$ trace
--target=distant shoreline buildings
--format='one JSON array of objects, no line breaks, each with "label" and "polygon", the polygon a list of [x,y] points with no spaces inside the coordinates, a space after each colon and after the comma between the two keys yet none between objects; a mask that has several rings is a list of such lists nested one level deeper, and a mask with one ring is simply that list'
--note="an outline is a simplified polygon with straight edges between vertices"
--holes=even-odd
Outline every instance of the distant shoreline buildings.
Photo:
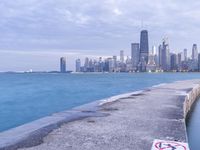
[{"label": "distant shoreline buildings", "polygon": [[[152,46],[152,49],[149,49],[149,45],[148,32],[147,30],[142,30],[140,34],[140,43],[134,42],[136,43],[131,43],[131,58],[129,55],[125,58],[123,49],[121,50],[119,56],[119,60],[116,55],[104,59],[100,56],[98,60],[96,59],[91,59],[87,57],[82,65],[80,59],[76,59],[75,66],[75,71],[78,72],[191,72],[195,72],[200,71],[200,54],[198,53],[197,44],[193,44],[192,49],[192,56],[188,58],[188,50],[184,48],[183,52],[178,53],[178,54],[170,52],[168,38],[165,37],[162,42],[158,47]],[[65,73],[66,71],[66,58],[62,57],[60,60],[60,72]]]},{"label": "distant shoreline buildings", "polygon": [[60,60],[60,72],[62,73],[66,73],[66,58],[65,57],[61,57]]}]

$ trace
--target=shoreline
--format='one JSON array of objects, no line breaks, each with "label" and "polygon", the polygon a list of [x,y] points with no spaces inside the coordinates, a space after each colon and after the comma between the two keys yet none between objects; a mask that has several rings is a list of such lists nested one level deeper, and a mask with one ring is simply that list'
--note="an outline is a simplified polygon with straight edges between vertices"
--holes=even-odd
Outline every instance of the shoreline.
[{"label": "shoreline", "polygon": [[[83,121],[88,118],[103,118],[114,114],[111,113],[119,111],[120,104],[128,99],[139,98],[137,99],[143,98],[147,94],[151,93],[153,91],[157,91],[159,94],[161,89],[169,92],[171,88],[176,91],[173,95],[176,95],[184,102],[181,104],[183,111],[183,119],[185,126],[186,122],[187,115],[193,105],[193,104],[199,95],[200,91],[200,87],[199,80],[186,80],[184,81],[178,81],[171,83],[162,83],[143,90],[122,94],[99,100],[84,105],[78,106],[72,109],[65,111],[57,113],[51,115],[23,125],[6,131],[0,133],[0,150],[12,150],[25,147],[32,147],[43,143],[43,138],[48,136],[51,132],[57,129],[61,128],[61,126],[66,125],[70,123]],[[170,85],[177,84],[181,84],[184,82],[188,82],[191,84],[189,90],[187,87],[183,90],[179,90],[178,88],[183,89],[180,87],[170,87]],[[182,130],[185,132],[182,136],[179,141],[184,142],[188,142],[187,138],[186,127],[181,125]],[[117,105],[116,108],[111,105]],[[182,115],[178,115],[177,117],[181,117]],[[173,108],[171,105],[169,109]],[[180,124],[180,122],[176,122],[179,124]],[[195,84],[196,86],[192,85]],[[119,107],[118,105],[119,102]],[[20,132],[20,137],[19,135]]]},{"label": "shoreline", "polygon": [[[99,112],[102,108],[100,108],[107,104],[116,102],[118,99],[135,94],[139,94],[143,92],[145,90],[137,90],[139,91],[130,92],[113,96],[106,98],[98,100],[78,106],[68,110],[59,112],[53,114],[24,124],[4,131],[0,132],[0,150],[14,150],[18,148],[35,146],[42,143],[42,139],[55,129],[56,129],[63,125],[63,124],[89,117],[100,117],[105,116],[108,114],[103,114]],[[18,136],[19,132],[22,135]],[[40,124],[42,123],[43,125]]]}]

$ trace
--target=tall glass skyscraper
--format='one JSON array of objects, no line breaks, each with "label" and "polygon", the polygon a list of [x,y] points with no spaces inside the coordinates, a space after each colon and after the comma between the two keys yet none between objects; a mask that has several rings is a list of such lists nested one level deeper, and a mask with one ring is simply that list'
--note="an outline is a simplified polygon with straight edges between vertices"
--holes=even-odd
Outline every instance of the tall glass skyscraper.
[{"label": "tall glass skyscraper", "polygon": [[61,57],[60,60],[60,72],[62,73],[66,73],[66,58],[65,57]]},{"label": "tall glass skyscraper", "polygon": [[147,30],[143,30],[141,31],[140,40],[140,61],[143,60],[147,61],[145,62],[148,63],[148,58],[149,50],[148,35],[148,31]]},{"label": "tall glass skyscraper", "polygon": [[197,44],[193,44],[192,51],[192,60],[198,60],[198,53]]},{"label": "tall glass skyscraper", "polygon": [[120,52],[120,60],[123,64],[124,62],[124,51],[122,49]]},{"label": "tall glass skyscraper", "polygon": [[76,72],[80,72],[81,70],[81,61],[82,60],[78,59],[76,61]]},{"label": "tall glass skyscraper", "polygon": [[170,69],[173,70],[177,70],[177,55],[173,53],[172,53],[170,57],[171,57],[170,60],[170,66],[171,64]]},{"label": "tall glass skyscraper", "polygon": [[169,47],[168,40],[169,39],[165,38],[164,37],[162,45],[161,60],[161,69],[165,71],[168,71],[170,68],[170,56]]},{"label": "tall glass skyscraper", "polygon": [[187,49],[184,49],[184,61],[187,61]]},{"label": "tall glass skyscraper", "polygon": [[131,46],[131,58],[132,62],[133,70],[137,70],[138,62],[139,64],[140,50],[139,43],[132,43]]}]

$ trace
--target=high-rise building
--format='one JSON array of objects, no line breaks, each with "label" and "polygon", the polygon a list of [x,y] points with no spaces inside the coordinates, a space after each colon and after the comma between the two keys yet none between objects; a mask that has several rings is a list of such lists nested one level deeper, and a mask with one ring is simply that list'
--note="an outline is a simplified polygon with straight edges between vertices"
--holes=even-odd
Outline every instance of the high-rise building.
[{"label": "high-rise building", "polygon": [[187,49],[184,49],[184,61],[187,61]]},{"label": "high-rise building", "polygon": [[90,72],[94,72],[94,63],[92,59],[89,59],[89,67],[86,69]]},{"label": "high-rise building", "polygon": [[132,71],[132,61],[127,55],[126,64],[126,72],[128,72]]},{"label": "high-rise building", "polygon": [[103,72],[104,66],[104,62],[102,61],[102,57],[100,57],[98,62],[99,66],[99,72]]},{"label": "high-rise building", "polygon": [[152,49],[149,53],[147,66],[146,69],[147,71],[151,72],[156,70],[155,56],[155,54],[156,54],[154,50],[155,50],[152,46]]},{"label": "high-rise building", "polygon": [[62,73],[66,73],[66,58],[65,57],[61,57],[60,60],[60,72]]},{"label": "high-rise building", "polygon": [[152,46],[152,52],[151,50],[152,55],[157,55],[156,46]]},{"label": "high-rise building", "polygon": [[166,38],[164,39],[163,40],[162,46],[161,59],[161,69],[165,71],[168,71],[170,68],[170,59],[169,48],[168,39]]},{"label": "high-rise building", "polygon": [[170,62],[171,66],[170,69],[173,70],[177,70],[178,69],[177,66],[177,55],[175,54],[171,54],[171,60],[170,58],[171,64]]},{"label": "high-rise building", "polygon": [[198,60],[198,53],[197,44],[193,44],[192,51],[192,60]]},{"label": "high-rise building", "polygon": [[105,59],[105,62],[103,67],[103,71],[108,72],[109,72],[109,65],[110,67],[109,63],[109,59],[107,59],[109,58]]},{"label": "high-rise building", "polygon": [[89,58],[87,57],[85,58],[84,67],[84,71],[88,71],[89,67]]},{"label": "high-rise building", "polygon": [[162,65],[162,45],[159,45],[158,52],[159,52],[158,57],[158,65],[160,69]]},{"label": "high-rise building", "polygon": [[139,43],[132,43],[131,46],[131,58],[132,62],[133,70],[137,70],[137,66],[139,62],[140,52]]},{"label": "high-rise building", "polygon": [[116,72],[117,70],[117,56],[113,56],[113,71]]},{"label": "high-rise building", "polygon": [[145,57],[142,57],[138,65],[138,70],[141,72],[146,72],[146,70],[147,64],[144,58]]},{"label": "high-rise building", "polygon": [[108,62],[109,72],[113,72],[113,62],[112,58],[108,58]]},{"label": "high-rise building", "polygon": [[156,46],[152,46],[152,51],[151,52],[154,57],[154,61],[156,65],[157,68],[159,65],[159,57],[158,53],[159,49],[157,52]]},{"label": "high-rise building", "polygon": [[81,61],[82,60],[78,59],[76,61],[76,72],[80,72],[81,70]]},{"label": "high-rise building", "polygon": [[143,30],[141,31],[140,40],[140,61],[142,60],[146,60],[145,61],[147,65],[148,60],[149,52],[148,35],[148,31],[147,30]]},{"label": "high-rise building", "polygon": [[120,60],[123,64],[124,62],[124,51],[122,49],[120,52]]},{"label": "high-rise building", "polygon": [[178,68],[180,72],[182,69],[182,53],[178,53],[177,58]]}]

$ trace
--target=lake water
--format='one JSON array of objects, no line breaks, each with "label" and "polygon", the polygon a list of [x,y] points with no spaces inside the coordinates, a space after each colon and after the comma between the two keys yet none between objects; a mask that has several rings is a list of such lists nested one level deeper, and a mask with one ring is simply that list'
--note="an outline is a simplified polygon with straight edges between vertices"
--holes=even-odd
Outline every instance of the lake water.
[{"label": "lake water", "polygon": [[200,98],[195,104],[192,111],[189,116],[188,118],[187,125],[188,134],[188,138],[190,145],[190,149],[193,150],[200,150]]},{"label": "lake water", "polygon": [[[65,110],[87,103],[91,102],[95,100],[101,99],[115,95],[124,93],[132,91],[140,90],[157,84],[170,82],[180,80],[191,79],[195,79],[200,78],[200,73],[136,73],[130,74],[126,73],[110,74],[41,74],[23,74],[1,73],[0,76],[0,131],[8,130],[9,129],[51,114],[57,112]],[[198,102],[198,109],[195,109],[194,116],[200,116],[200,105]],[[193,127],[188,131],[192,130],[190,135],[197,133]],[[198,131],[200,131],[200,124],[198,119]],[[196,124],[195,120],[193,124]]]}]

